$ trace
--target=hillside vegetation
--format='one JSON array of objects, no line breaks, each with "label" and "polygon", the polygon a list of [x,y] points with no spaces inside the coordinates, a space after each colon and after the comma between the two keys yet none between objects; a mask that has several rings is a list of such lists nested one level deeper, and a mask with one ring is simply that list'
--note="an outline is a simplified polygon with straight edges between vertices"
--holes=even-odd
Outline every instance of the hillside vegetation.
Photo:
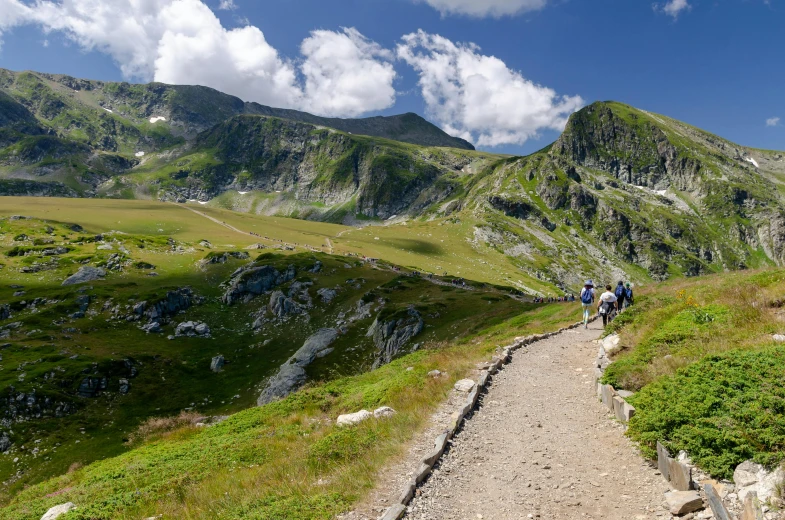
[{"label": "hillside vegetation", "polygon": [[616,388],[637,391],[630,401],[638,411],[631,421],[628,434],[639,442],[649,456],[655,457],[656,441],[662,441],[675,453],[685,449],[695,462],[716,477],[730,478],[736,465],[750,458],[769,467],[782,461],[785,450],[785,396],[781,382],[785,363],[785,346],[773,340],[773,335],[783,333],[782,295],[785,290],[785,272],[782,268],[681,280],[648,289],[639,296],[634,307],[614,322],[614,329],[620,332],[622,349],[606,372],[604,381]]},{"label": "hillside vegetation", "polygon": [[[63,489],[84,506],[85,518],[118,518],[178,497],[164,509],[181,518],[183,493],[203,497],[201,486],[223,488],[224,471],[248,463],[258,504],[243,494],[221,511],[268,510],[295,511],[301,493],[314,499],[314,518],[323,518],[359,497],[374,481],[377,466],[396,454],[458,377],[508,338],[528,331],[546,331],[576,321],[577,309],[562,305],[541,306],[520,302],[514,289],[421,274],[382,259],[327,255],[329,238],[352,228],[329,224],[210,211],[215,221],[176,205],[139,201],[8,199],[0,211],[0,437],[0,472],[3,501],[12,501],[0,518],[40,518],[45,505],[63,500]],[[333,440],[332,419],[353,407],[393,405],[400,414],[370,434],[375,442],[354,438]],[[283,456],[302,476],[289,495],[273,484],[257,484],[281,469]],[[437,365],[450,376],[434,382],[423,375]],[[295,392],[305,385],[306,390],[268,408],[255,406]],[[337,471],[334,488],[321,488],[316,482]],[[124,485],[117,469],[135,466]],[[67,485],[54,484],[49,478],[67,474]],[[304,348],[329,337],[313,354]],[[223,422],[224,416],[245,410],[247,414]],[[70,284],[71,276],[99,275]],[[361,462],[372,453],[376,462],[369,467]],[[202,504],[202,517],[209,518],[212,510]],[[281,423],[293,425],[277,437]],[[201,430],[195,423],[217,424]],[[295,359],[301,370],[289,370]]]}]

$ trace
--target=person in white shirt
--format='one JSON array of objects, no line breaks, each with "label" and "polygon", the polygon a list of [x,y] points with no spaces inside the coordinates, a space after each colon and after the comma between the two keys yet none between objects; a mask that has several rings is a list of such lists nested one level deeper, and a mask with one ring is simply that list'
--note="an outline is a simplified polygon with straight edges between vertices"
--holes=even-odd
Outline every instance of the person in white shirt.
[{"label": "person in white shirt", "polygon": [[582,303],[584,328],[587,329],[588,325],[589,316],[595,300],[596,294],[592,280],[587,280],[580,294],[580,298]]},{"label": "person in white shirt", "polygon": [[599,297],[598,310],[603,319],[603,327],[607,326],[608,322],[612,320],[611,314],[614,310],[617,299],[616,295],[612,291],[611,285],[606,285],[606,291]]}]

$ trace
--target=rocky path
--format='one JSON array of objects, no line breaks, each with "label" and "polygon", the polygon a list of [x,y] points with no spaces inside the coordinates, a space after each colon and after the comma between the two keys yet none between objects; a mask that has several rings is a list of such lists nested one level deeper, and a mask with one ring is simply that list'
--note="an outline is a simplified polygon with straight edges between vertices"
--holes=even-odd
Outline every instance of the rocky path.
[{"label": "rocky path", "polygon": [[669,490],[668,485],[624,436],[622,426],[611,419],[597,398],[592,384],[591,367],[596,355],[600,326],[595,323],[587,330],[575,329],[523,348],[514,354],[514,359],[494,379],[488,393],[482,396],[479,408],[452,442],[449,450],[411,504],[406,518],[411,519],[571,519],[590,518],[616,520],[671,518],[662,507],[663,492]]}]

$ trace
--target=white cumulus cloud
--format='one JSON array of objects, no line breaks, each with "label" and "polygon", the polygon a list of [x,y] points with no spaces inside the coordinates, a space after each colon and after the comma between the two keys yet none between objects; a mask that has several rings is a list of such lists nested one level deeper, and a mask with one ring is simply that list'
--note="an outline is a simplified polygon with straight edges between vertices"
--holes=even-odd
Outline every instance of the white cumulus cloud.
[{"label": "white cumulus cloud", "polygon": [[780,121],[780,117],[773,117],[766,120],[766,126],[769,127],[774,127],[779,125]]},{"label": "white cumulus cloud", "polygon": [[[302,44],[302,64],[282,56],[267,40],[260,29],[247,23],[244,27],[226,28],[202,0],[38,0],[30,5],[18,0],[0,0],[0,33],[16,25],[33,24],[40,26],[44,32],[60,32],[85,50],[101,52],[112,56],[126,78],[177,84],[196,84],[212,87],[247,100],[286,108],[309,109],[325,115],[352,116],[389,107],[395,102],[395,91],[392,85],[395,75],[387,52],[352,28],[341,32],[315,31]],[[219,7],[228,7],[234,3],[226,0]],[[358,87],[356,80],[361,78],[363,83]]]},{"label": "white cumulus cloud", "polygon": [[397,49],[397,55],[419,73],[419,86],[426,104],[428,115],[441,125],[446,132],[462,137],[480,146],[496,146],[508,144],[522,144],[543,129],[563,130],[569,115],[585,104],[580,96],[559,96],[554,90],[536,84],[510,68],[501,59],[480,54],[480,48],[473,44],[457,44],[442,36],[429,34],[421,30],[403,37]]},{"label": "white cumulus cloud", "polygon": [[221,10],[233,10],[237,9],[237,5],[234,2],[234,0],[221,0],[218,9]]},{"label": "white cumulus cloud", "polygon": [[654,4],[655,10],[659,10],[670,16],[676,20],[683,11],[691,9],[691,5],[689,4],[688,0],[670,0],[664,4]]},{"label": "white cumulus cloud", "polygon": [[313,31],[310,37],[304,40],[301,46],[301,52],[305,59],[300,68],[305,78],[305,86],[304,93],[307,109],[320,114],[335,116],[345,115],[356,116],[368,111],[387,108],[394,103],[396,93],[393,84],[396,73],[391,61],[395,58],[392,52],[369,40],[355,29],[349,28],[340,33],[323,30]]},{"label": "white cumulus cloud", "polygon": [[443,15],[450,14],[459,14],[477,17],[502,17],[502,16],[519,14],[524,12],[542,9],[546,5],[548,0],[421,0],[440,11]]}]

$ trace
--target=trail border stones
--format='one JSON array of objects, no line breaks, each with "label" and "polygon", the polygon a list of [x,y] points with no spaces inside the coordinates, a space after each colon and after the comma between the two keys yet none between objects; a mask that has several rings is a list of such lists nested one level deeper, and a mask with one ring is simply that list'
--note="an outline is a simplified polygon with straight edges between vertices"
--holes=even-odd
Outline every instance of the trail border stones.
[{"label": "trail border stones", "polygon": [[458,412],[453,413],[450,426],[435,439],[433,448],[424,456],[414,477],[407,484],[400,496],[399,500],[387,509],[381,520],[400,520],[406,514],[406,507],[414,496],[418,485],[425,481],[446,450],[449,440],[459,431],[463,422],[477,404],[480,393],[489,385],[491,376],[497,373],[503,366],[511,361],[513,352],[527,345],[549,338],[565,331],[575,329],[584,325],[582,321],[569,326],[562,328],[555,332],[531,335],[523,338],[517,338],[512,345],[504,347],[499,355],[495,356],[488,366],[481,374],[476,383],[469,379],[458,381],[455,386],[456,391],[462,392],[467,394],[465,403]]}]

